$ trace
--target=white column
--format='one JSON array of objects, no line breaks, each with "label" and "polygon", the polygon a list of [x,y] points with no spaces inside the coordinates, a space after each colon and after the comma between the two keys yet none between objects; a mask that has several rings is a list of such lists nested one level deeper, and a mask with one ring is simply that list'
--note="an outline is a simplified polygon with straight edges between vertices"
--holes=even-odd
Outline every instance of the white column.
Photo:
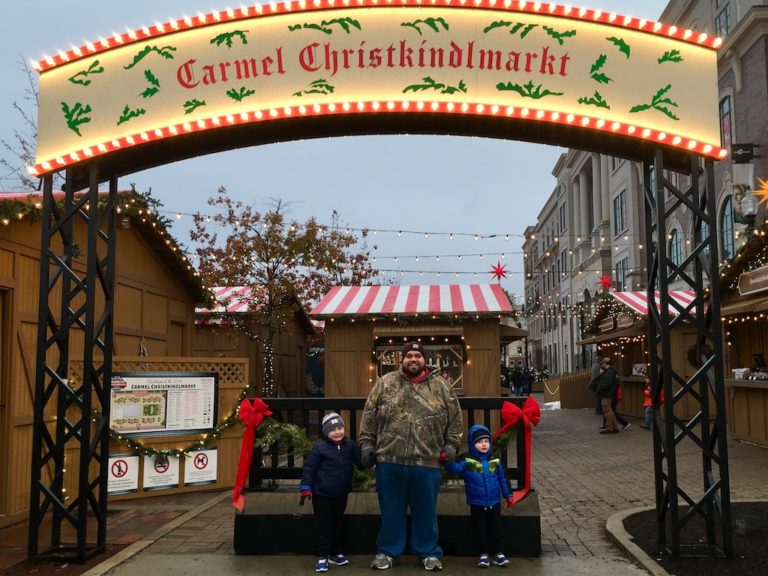
[{"label": "white column", "polygon": [[602,214],[605,219],[610,220],[611,218],[610,196],[611,192],[610,187],[610,158],[607,156],[603,156],[601,164],[601,173],[600,175],[601,179],[602,201]]},{"label": "white column", "polygon": [[[572,234],[576,237],[581,237],[581,217],[579,208],[580,204],[580,195],[579,184],[576,179],[569,180],[570,192],[569,196],[572,200],[573,224],[573,229]],[[574,246],[578,244],[575,237],[574,239]]]},{"label": "white column", "polygon": [[604,217],[603,214],[602,197],[603,191],[601,179],[601,165],[602,163],[600,155],[596,154],[592,154],[591,158],[592,162],[592,189],[593,211],[593,219],[595,228],[599,227]]},{"label": "white column", "polygon": [[578,174],[579,182],[580,197],[581,229],[580,234],[584,240],[588,240],[590,235],[589,220],[589,185],[586,173],[582,171]]}]

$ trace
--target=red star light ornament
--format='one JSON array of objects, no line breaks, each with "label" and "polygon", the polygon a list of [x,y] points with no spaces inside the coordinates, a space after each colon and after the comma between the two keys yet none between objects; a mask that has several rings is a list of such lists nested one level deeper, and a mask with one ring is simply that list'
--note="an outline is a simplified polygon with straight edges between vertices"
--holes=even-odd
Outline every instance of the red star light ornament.
[{"label": "red star light ornament", "polygon": [[506,264],[502,265],[499,260],[495,266],[492,266],[491,275],[499,281],[503,278],[507,278]]},{"label": "red star light ornament", "polygon": [[603,290],[608,290],[612,285],[612,278],[609,276],[605,275],[600,278],[599,283]]}]

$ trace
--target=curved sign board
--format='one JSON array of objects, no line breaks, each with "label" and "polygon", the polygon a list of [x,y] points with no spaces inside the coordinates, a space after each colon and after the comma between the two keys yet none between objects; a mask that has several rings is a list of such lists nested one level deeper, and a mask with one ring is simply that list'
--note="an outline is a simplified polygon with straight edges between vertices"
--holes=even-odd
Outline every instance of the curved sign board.
[{"label": "curved sign board", "polygon": [[387,1],[381,0],[319,1],[253,5],[176,20],[108,38],[36,62],[41,77],[36,171],[38,175],[95,161],[115,173],[126,173],[175,159],[257,143],[334,134],[424,132],[476,134],[545,142],[643,159],[655,147],[718,158],[726,155],[719,142],[716,61],[719,39],[649,21],[594,10],[536,2],[484,0]]}]

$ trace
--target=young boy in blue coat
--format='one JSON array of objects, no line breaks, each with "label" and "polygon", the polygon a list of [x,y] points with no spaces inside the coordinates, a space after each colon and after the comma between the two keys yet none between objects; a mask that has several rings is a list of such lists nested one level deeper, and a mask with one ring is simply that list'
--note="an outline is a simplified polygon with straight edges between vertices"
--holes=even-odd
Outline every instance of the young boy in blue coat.
[{"label": "young boy in blue coat", "polygon": [[316,549],[318,557],[315,568],[315,572],[326,572],[330,564],[342,566],[349,563],[342,551],[344,522],[344,517],[348,496],[352,486],[353,466],[361,467],[359,450],[354,442],[346,437],[343,419],[334,412],[326,415],[322,421],[323,439],[314,445],[303,467],[300,489],[301,496],[300,505],[308,498],[312,501],[316,527]]},{"label": "young boy in blue coat", "polygon": [[491,560],[495,566],[505,566],[510,563],[502,551],[500,499],[500,493],[505,498],[508,508],[512,503],[512,493],[507,483],[503,464],[499,458],[493,456],[490,429],[481,425],[474,425],[468,431],[469,454],[459,461],[444,463],[449,473],[462,474],[464,480],[467,502],[470,506],[471,522],[479,544],[480,556],[476,566],[483,568],[490,567]]}]

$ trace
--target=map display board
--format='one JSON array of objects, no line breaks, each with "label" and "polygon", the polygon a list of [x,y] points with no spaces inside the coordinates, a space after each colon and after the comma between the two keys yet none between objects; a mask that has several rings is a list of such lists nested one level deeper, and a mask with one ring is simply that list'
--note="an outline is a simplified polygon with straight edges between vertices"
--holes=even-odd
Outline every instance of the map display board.
[{"label": "map display board", "polygon": [[218,373],[186,373],[165,372],[161,373],[114,373],[111,382],[110,407],[110,429],[123,434],[171,433],[186,433],[210,430],[216,426],[216,414],[218,379]]}]

